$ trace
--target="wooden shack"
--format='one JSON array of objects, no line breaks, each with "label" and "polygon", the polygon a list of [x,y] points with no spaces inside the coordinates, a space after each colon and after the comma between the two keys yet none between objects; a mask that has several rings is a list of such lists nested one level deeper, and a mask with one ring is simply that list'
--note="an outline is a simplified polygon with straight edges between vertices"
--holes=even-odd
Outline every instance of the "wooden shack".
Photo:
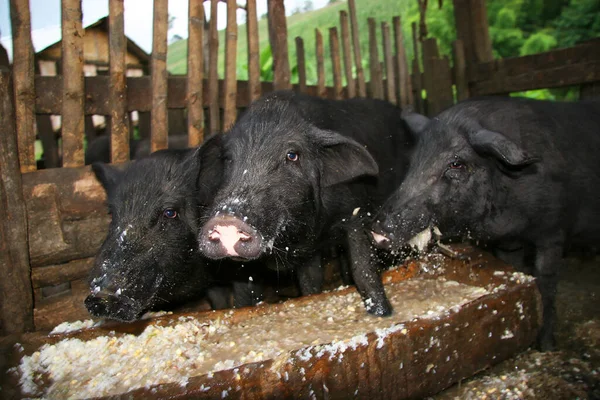
[{"label": "wooden shack", "polygon": [[[185,110],[187,114],[187,132],[190,146],[200,145],[206,132],[223,132],[234,122],[238,109],[245,107],[262,93],[279,88],[289,88],[331,98],[362,96],[383,98],[401,106],[412,104],[417,110],[434,114],[458,100],[474,95],[504,95],[513,91],[581,84],[583,93],[597,93],[600,77],[600,41],[596,40],[573,47],[515,59],[494,60],[492,56],[484,0],[453,0],[459,38],[454,44],[453,62],[439,54],[435,38],[423,39],[414,23],[412,41],[417,59],[407,60],[399,16],[386,21],[370,21],[369,68],[373,79],[366,83],[358,40],[358,26],[355,0],[348,0],[348,9],[341,12],[339,26],[326,33],[316,32],[317,60],[306,60],[303,51],[304,38],[295,38],[298,58],[299,84],[291,85],[283,0],[269,0],[270,37],[274,60],[274,82],[260,82],[256,0],[247,0],[244,6],[247,16],[249,80],[237,81],[235,64],[237,41],[236,0],[227,0],[227,30],[224,43],[217,43],[217,0],[211,0],[208,77],[204,75],[203,57],[204,9],[202,0],[189,0],[188,75],[170,77],[166,70],[167,32],[167,0],[154,0],[153,47],[150,59],[124,35],[123,0],[110,0],[110,15],[89,27],[84,35],[80,0],[62,0],[62,40],[36,55],[32,52],[29,0],[10,0],[14,48],[12,71],[3,68],[0,75],[0,205],[0,336],[50,328],[61,322],[88,318],[82,301],[88,290],[86,278],[94,256],[104,237],[109,220],[106,210],[104,192],[84,162],[85,116],[109,115],[112,163],[128,162],[131,131],[129,112],[150,112],[150,134],[153,151],[167,147],[168,110]],[[62,167],[37,171],[34,147],[36,118],[62,115]],[[317,62],[319,77],[317,86],[307,86],[305,69],[308,62]],[[36,60],[55,63],[57,75],[48,77],[35,69]],[[223,80],[218,80],[217,55],[219,46],[225,46],[226,66]],[[328,34],[331,45],[331,55],[323,53],[323,34]],[[332,71],[324,71],[323,60],[327,55],[334,61]],[[129,76],[130,68],[149,71],[151,75]],[[333,74],[333,87],[325,87],[324,73]],[[342,74],[346,77],[346,87],[342,86]],[[95,74],[86,74],[87,68],[95,70]],[[382,55],[377,44],[384,43]],[[381,22],[381,37],[376,31]]]}]

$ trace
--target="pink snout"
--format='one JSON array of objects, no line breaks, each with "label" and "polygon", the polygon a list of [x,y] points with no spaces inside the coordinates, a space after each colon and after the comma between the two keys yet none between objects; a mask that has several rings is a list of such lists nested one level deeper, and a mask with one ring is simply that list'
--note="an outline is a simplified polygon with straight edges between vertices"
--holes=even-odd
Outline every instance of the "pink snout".
[{"label": "pink snout", "polygon": [[252,259],[256,258],[260,255],[261,251],[262,238],[255,229],[238,218],[231,216],[219,216],[211,219],[202,228],[199,239],[200,250],[208,257],[214,259],[226,258],[227,257],[238,259]]}]

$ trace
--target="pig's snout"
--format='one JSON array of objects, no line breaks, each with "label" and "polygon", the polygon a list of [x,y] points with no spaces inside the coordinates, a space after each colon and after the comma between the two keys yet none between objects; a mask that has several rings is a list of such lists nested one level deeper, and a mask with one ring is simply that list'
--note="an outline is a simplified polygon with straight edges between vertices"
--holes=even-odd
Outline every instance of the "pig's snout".
[{"label": "pig's snout", "polygon": [[261,253],[262,237],[255,229],[237,217],[225,216],[227,217],[214,217],[205,224],[200,234],[199,243],[200,249],[208,258],[217,259],[228,257],[236,259],[243,259],[247,260],[257,258]]},{"label": "pig's snout", "polygon": [[393,223],[388,217],[385,220],[381,222],[378,220],[373,224],[372,229],[370,233],[373,241],[376,246],[384,249],[389,248],[395,239],[394,232],[395,225]]},{"label": "pig's snout", "polygon": [[87,296],[84,303],[89,313],[95,317],[99,317],[119,320],[122,321],[132,321],[136,319],[140,313],[130,299],[124,296],[120,296],[114,293],[102,290],[93,293]]}]

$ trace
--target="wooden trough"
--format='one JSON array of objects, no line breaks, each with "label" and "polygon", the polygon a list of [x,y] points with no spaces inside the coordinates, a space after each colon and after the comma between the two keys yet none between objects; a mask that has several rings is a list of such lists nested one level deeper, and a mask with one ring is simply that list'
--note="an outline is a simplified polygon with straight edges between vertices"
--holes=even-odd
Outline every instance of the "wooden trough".
[{"label": "wooden trough", "polygon": [[[356,298],[357,304],[361,304],[353,287],[341,289],[318,295],[290,300],[284,303],[236,310],[169,315],[130,324],[105,324],[98,327],[70,333],[51,335],[36,333],[22,335],[12,350],[9,365],[13,367],[4,377],[0,394],[2,398],[81,396],[80,392],[65,392],[80,384],[73,375],[67,375],[64,382],[53,382],[46,371],[35,379],[36,392],[22,393],[18,384],[20,370],[16,367],[23,356],[30,356],[44,345],[52,345],[66,339],[79,339],[88,343],[104,336],[113,337],[112,343],[122,340],[145,337],[149,331],[190,323],[201,331],[198,335],[209,337],[210,326],[225,326],[229,329],[247,329],[261,318],[281,319],[300,345],[293,346],[273,357],[254,357],[248,362],[235,362],[234,350],[224,356],[234,360],[219,364],[227,366],[210,372],[198,370],[199,375],[190,374],[180,381],[162,382],[155,376],[157,384],[114,392],[93,391],[91,397],[113,396],[131,398],[231,398],[253,399],[276,398],[348,398],[391,399],[420,398],[436,393],[469,376],[526,349],[535,339],[541,325],[542,305],[534,280],[480,250],[465,246],[454,246],[455,250],[465,257],[460,259],[436,254],[412,261],[397,269],[385,273],[383,279],[390,298],[397,296],[407,305],[406,309],[392,300],[396,315],[388,318],[365,316],[364,309],[357,310],[356,331],[347,334],[325,342],[314,341],[303,324],[289,316],[295,311],[324,309],[318,319],[326,316],[327,302]],[[460,304],[451,302],[442,307],[427,303],[449,287],[463,288],[472,294]],[[222,346],[225,340],[232,348],[243,345],[243,339],[236,343],[225,333],[221,335],[217,329],[217,334],[212,334],[212,342],[201,342],[205,346]],[[268,341],[255,351],[269,353],[274,345]],[[179,349],[170,353],[173,360],[188,356]],[[316,337],[327,337],[329,329],[322,329]],[[340,315],[332,314],[327,319],[331,322]],[[145,365],[140,361],[134,369],[142,369]],[[160,348],[154,346],[149,352],[158,352]],[[125,377],[116,379],[120,384]],[[169,368],[176,368],[168,361]]]}]

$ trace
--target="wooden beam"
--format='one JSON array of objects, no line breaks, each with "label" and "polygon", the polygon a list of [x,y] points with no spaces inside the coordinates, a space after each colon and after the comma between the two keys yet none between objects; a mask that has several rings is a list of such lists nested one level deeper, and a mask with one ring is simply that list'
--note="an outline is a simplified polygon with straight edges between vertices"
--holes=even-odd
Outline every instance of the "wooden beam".
[{"label": "wooden beam", "polygon": [[154,0],[153,35],[151,62],[152,92],[151,129],[151,152],[168,148],[168,124],[167,101],[167,79],[168,73],[166,67],[167,45],[168,15],[168,0]]},{"label": "wooden beam", "polygon": [[187,124],[188,134],[188,143],[191,148],[200,145],[204,139],[204,114],[203,101],[204,53],[203,49],[204,45],[204,8],[202,0],[189,0],[189,14],[188,27],[189,35],[187,44],[188,46],[186,98],[187,102],[188,120]]},{"label": "wooden beam", "polygon": [[383,42],[384,62],[386,75],[385,96],[386,100],[396,105],[397,103],[396,91],[395,87],[396,81],[394,70],[394,66],[391,41],[389,27],[388,23],[382,21],[381,25]]},{"label": "wooden beam", "polygon": [[297,61],[298,75],[299,84],[298,85],[299,91],[303,93],[306,92],[306,67],[305,58],[304,43],[302,37],[295,37]]},{"label": "wooden beam", "polygon": [[287,38],[287,23],[285,13],[284,0],[267,0],[268,14],[269,37],[272,51],[274,78],[274,84],[275,90],[291,88],[290,66],[289,64]]},{"label": "wooden beam", "polygon": [[237,8],[236,0],[227,0],[227,22],[225,44],[226,48],[225,55],[225,75],[223,97],[224,110],[223,123],[223,130],[226,131],[231,128],[237,116],[236,103],[237,84],[236,77],[237,36],[238,34],[236,16]]},{"label": "wooden beam", "polygon": [[414,104],[416,111],[423,113],[425,112],[423,99],[421,94],[423,87],[420,68],[419,63],[419,42],[418,37],[417,26],[415,22],[411,24],[413,47],[413,53],[414,57],[412,63],[412,77],[413,79],[412,84],[414,95]]},{"label": "wooden beam", "polygon": [[33,47],[31,37],[31,26],[29,0],[10,0],[10,9],[13,43],[13,61],[14,89],[16,127],[18,138],[18,147],[21,172],[33,172],[36,168],[35,151],[35,143],[36,133],[34,127],[35,116],[34,59]]},{"label": "wooden beam", "polygon": [[378,51],[378,46],[376,32],[376,23],[374,18],[368,18],[369,38],[369,57],[370,79],[370,94],[372,98],[379,99],[384,99],[383,81]]},{"label": "wooden beam", "polygon": [[352,53],[350,40],[351,39],[348,15],[347,11],[343,10],[340,13],[340,21],[342,41],[341,39],[344,64],[344,69],[346,81],[346,86],[349,98],[352,98],[356,96],[356,84],[352,72]]},{"label": "wooden beam", "polygon": [[128,161],[130,152],[129,145],[129,116],[127,111],[126,82],[126,64],[127,44],[124,32],[124,0],[111,0],[109,3],[109,40],[110,62],[110,87],[109,94],[111,107],[110,122],[111,163],[122,163]]},{"label": "wooden beam", "polygon": [[218,51],[219,43],[217,27],[218,17],[218,0],[210,0],[211,8],[211,12],[209,30],[209,61],[208,84],[209,112],[210,133],[213,134],[220,131],[219,91],[218,66]]},{"label": "wooden beam", "polygon": [[358,25],[355,0],[348,0],[348,4],[350,16],[350,21],[352,36],[352,40],[354,52],[354,61],[356,70],[358,97],[367,97],[366,83],[364,75],[364,70],[362,66],[362,59],[360,45],[360,35]]},{"label": "wooden beam", "polygon": [[250,103],[261,96],[260,73],[260,57],[259,42],[258,25],[256,4],[256,0],[247,0],[246,5],[247,19],[246,23],[247,27],[248,55],[248,79],[249,101]]},{"label": "wooden beam", "polygon": [[324,58],[323,39],[319,29],[317,27],[315,30],[316,51],[317,71],[317,95],[322,98],[325,91],[325,79]]},{"label": "wooden beam", "polygon": [[333,27],[329,28],[330,50],[331,57],[332,63],[333,81],[334,95],[335,99],[342,99],[342,76],[340,55],[339,36],[338,38],[337,28]]},{"label": "wooden beam", "polygon": [[27,234],[27,215],[23,196],[22,177],[19,166],[18,148],[15,121],[15,116],[12,100],[13,96],[12,77],[8,69],[0,66],[0,113],[2,120],[0,127],[0,205],[0,287],[0,336],[32,330],[33,326],[33,302]]},{"label": "wooden beam", "polygon": [[463,44],[461,40],[455,40],[453,43],[453,63],[454,65],[453,69],[454,81],[456,89],[456,96],[458,101],[461,101],[470,97],[469,92],[468,81],[466,73],[466,65],[464,49]]},{"label": "wooden beam", "polygon": [[84,165],[84,81],[83,64],[84,60],[83,49],[83,36],[81,0],[62,0],[62,74],[63,78],[62,101],[62,143],[63,167],[78,167]]},{"label": "wooden beam", "polygon": [[414,98],[412,90],[412,85],[408,63],[404,43],[401,21],[400,16],[394,16],[393,21],[394,34],[396,53],[396,64],[397,72],[396,76],[399,105],[403,107],[414,103]]}]

